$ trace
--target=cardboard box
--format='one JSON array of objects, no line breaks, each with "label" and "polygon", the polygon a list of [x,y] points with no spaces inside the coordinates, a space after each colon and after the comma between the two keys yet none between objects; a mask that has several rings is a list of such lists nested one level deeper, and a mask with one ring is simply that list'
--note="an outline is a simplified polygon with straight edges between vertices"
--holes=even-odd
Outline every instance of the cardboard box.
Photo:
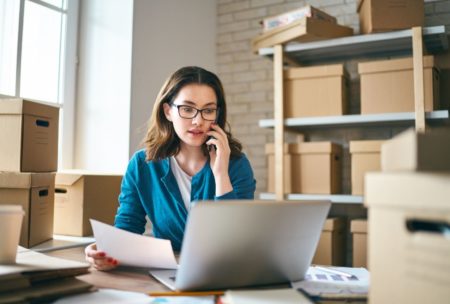
[{"label": "cardboard box", "polygon": [[450,128],[442,128],[440,129],[429,129],[424,133],[416,133],[414,129],[410,129],[401,133],[390,140],[385,142],[382,146],[382,150],[381,163],[383,171],[436,171],[441,172],[446,171],[450,171]]},{"label": "cardboard box", "polygon": [[261,21],[262,28],[263,26],[263,31],[267,31],[282,26],[284,26],[305,17],[309,17],[326,21],[336,24],[337,22],[336,18],[310,5],[307,5],[300,8],[274,16],[269,17],[265,18]]},{"label": "cardboard box", "polygon": [[345,265],[345,220],[342,218],[328,218],[325,222],[319,241],[312,263],[320,265],[330,265],[341,266]]},{"label": "cardboard box", "polygon": [[331,116],[342,115],[346,113],[347,107],[347,74],[343,64],[336,64],[334,65],[329,65],[309,67],[292,68],[285,71],[284,78],[285,117],[289,118],[298,117]]},{"label": "cardboard box", "polygon": [[27,172],[51,172],[57,170],[58,144],[58,131],[59,109],[56,105],[52,105],[40,103],[18,98],[0,98],[0,171]]},{"label": "cardboard box", "polygon": [[364,177],[367,172],[381,171],[381,146],[384,141],[380,140],[364,140],[362,141],[350,141],[350,145],[349,149],[351,156],[351,183],[352,195],[364,195]]},{"label": "cardboard box", "polygon": [[358,9],[360,24],[360,33],[364,34],[378,32],[382,32],[410,28],[416,26],[424,26],[424,0],[359,0]]},{"label": "cardboard box", "polygon": [[[270,194],[275,192],[275,152],[273,143],[269,143],[265,145],[265,152],[267,160],[267,190]],[[289,153],[289,144],[284,144],[284,193],[292,193],[291,182],[292,184],[291,177],[291,157]]]},{"label": "cardboard box", "polygon": [[90,218],[112,225],[114,224],[114,220],[118,206],[118,197],[120,193],[122,177],[121,175],[105,174],[83,171],[68,171],[56,173],[55,201],[54,234],[78,236],[87,236],[92,235],[92,230],[89,220]]},{"label": "cardboard box", "polygon": [[[361,114],[370,114],[396,112],[415,112],[414,95],[413,66],[412,56],[407,58],[397,59],[359,63],[358,66],[361,82]],[[425,111],[429,112],[438,109],[439,105],[439,73],[434,63],[434,58],[431,56],[424,56],[424,95]]]},{"label": "cardboard box", "polygon": [[396,172],[388,173],[371,173],[367,175],[365,203],[368,207],[369,213],[369,267],[371,272],[369,298],[369,303],[447,303],[450,298],[450,243],[449,238],[445,234],[450,226],[450,173]]},{"label": "cardboard box", "polygon": [[252,49],[254,53],[257,53],[260,48],[271,47],[278,44],[283,44],[292,41],[305,42],[345,36],[351,36],[353,33],[353,29],[349,27],[343,26],[326,21],[314,18],[304,17],[289,24],[275,28],[255,37],[252,41]]},{"label": "cardboard box", "polygon": [[25,213],[22,223],[20,242],[21,246],[28,248],[53,238],[54,195],[54,189],[55,173],[29,173],[7,172],[0,172],[0,204],[16,204],[21,205]]},{"label": "cardboard box", "polygon": [[362,267],[367,268],[367,244],[368,240],[367,235],[368,235],[367,228],[367,220],[361,219],[351,220],[351,229],[353,245],[352,249],[353,260],[352,267]]}]

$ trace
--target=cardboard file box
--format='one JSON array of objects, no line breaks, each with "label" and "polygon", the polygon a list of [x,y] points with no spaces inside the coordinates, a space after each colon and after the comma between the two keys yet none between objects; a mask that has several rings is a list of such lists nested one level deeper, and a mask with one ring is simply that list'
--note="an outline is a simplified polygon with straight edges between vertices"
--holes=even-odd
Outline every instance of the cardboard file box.
[{"label": "cardboard file box", "polygon": [[[55,173],[29,173],[7,172],[0,172],[0,204],[14,204],[21,205],[25,213],[22,223],[20,242],[21,246],[28,248],[48,240],[52,238],[53,234],[54,198],[54,189]],[[1,233],[7,233],[2,231]]]},{"label": "cardboard file box", "polygon": [[367,234],[368,236],[367,229],[367,220],[359,219],[351,221],[351,229],[353,245],[352,248],[353,260],[352,267],[362,267],[367,268],[367,240],[368,242]]},{"label": "cardboard file box", "polygon": [[298,117],[331,116],[344,115],[347,110],[347,74],[342,64],[330,65],[310,67],[291,68],[285,72],[284,77],[285,111],[285,117],[289,118]]},{"label": "cardboard file box", "polygon": [[408,130],[396,136],[382,145],[382,151],[381,162],[383,171],[446,171],[450,171],[450,128],[442,128],[440,129],[429,129],[424,133],[416,133],[414,129]]},{"label": "cardboard file box", "polygon": [[384,141],[376,140],[366,140],[362,141],[350,141],[351,167],[351,187],[353,195],[363,195],[364,191],[364,177],[367,172],[380,171],[381,169],[381,146]]},{"label": "cardboard file box", "polygon": [[358,10],[360,22],[360,32],[363,34],[396,30],[410,28],[416,26],[424,26],[424,0],[359,0],[358,6]]},{"label": "cardboard file box", "polygon": [[[358,64],[358,69],[361,81],[361,114],[370,114],[396,112],[411,112],[415,111],[414,98],[413,61],[411,57],[407,58],[368,62]],[[425,56],[423,61],[424,65],[424,105],[427,112],[438,109],[439,101],[439,73],[434,63],[434,58],[431,56]]]},{"label": "cardboard file box", "polygon": [[[267,161],[267,190],[270,194],[275,192],[275,157],[274,144],[270,143],[265,145],[265,150]],[[291,182],[291,157],[289,151],[290,144],[284,144],[284,193],[292,193]]]},{"label": "cardboard file box", "polygon": [[320,265],[330,265],[341,266],[345,265],[345,222],[343,218],[328,218],[325,222],[319,241],[312,263]]},{"label": "cardboard file box", "polygon": [[29,172],[51,172],[57,170],[58,129],[59,111],[59,107],[17,98],[0,98],[0,171]]},{"label": "cardboard file box", "polygon": [[91,218],[105,223],[113,225],[118,205],[118,197],[120,193],[122,176],[120,175],[110,175],[98,173],[82,171],[60,172],[56,173],[55,201],[54,234],[78,236],[85,236],[92,235],[92,229],[89,220]]},{"label": "cardboard file box", "polygon": [[371,283],[369,295],[369,303],[447,303],[450,298],[450,240],[446,234],[450,226],[450,173],[395,172],[387,173],[371,173],[367,175],[365,203],[369,212],[369,267],[371,271]]}]

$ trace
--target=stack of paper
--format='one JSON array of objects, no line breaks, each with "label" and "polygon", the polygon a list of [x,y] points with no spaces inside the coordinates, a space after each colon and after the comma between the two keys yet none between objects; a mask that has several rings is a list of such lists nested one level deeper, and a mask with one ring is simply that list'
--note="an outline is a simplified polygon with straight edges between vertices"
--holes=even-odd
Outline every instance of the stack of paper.
[{"label": "stack of paper", "polygon": [[280,304],[309,304],[314,303],[302,294],[295,290],[291,288],[286,288],[284,289],[265,289],[243,290],[228,290],[222,298],[222,303],[227,304],[271,304],[275,303]]}]

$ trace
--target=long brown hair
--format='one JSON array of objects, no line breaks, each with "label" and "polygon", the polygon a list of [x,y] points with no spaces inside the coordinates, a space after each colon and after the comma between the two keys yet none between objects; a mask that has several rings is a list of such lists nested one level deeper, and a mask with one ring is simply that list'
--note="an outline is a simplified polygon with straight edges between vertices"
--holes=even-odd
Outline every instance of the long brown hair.
[{"label": "long brown hair", "polygon": [[[188,84],[198,84],[207,85],[213,89],[216,95],[218,110],[219,108],[217,123],[226,133],[231,151],[231,158],[237,157],[242,154],[242,146],[240,142],[232,136],[229,125],[227,121],[227,111],[223,87],[218,77],[213,73],[199,67],[191,66],[181,68],[174,73],[166,80],[159,93],[156,99],[150,119],[148,130],[143,142],[146,148],[146,161],[159,160],[178,154],[180,147],[180,140],[175,131],[172,122],[168,121],[164,113],[163,104],[165,103],[172,104],[181,89]],[[209,155],[206,144],[202,144],[202,150],[206,157]]]}]

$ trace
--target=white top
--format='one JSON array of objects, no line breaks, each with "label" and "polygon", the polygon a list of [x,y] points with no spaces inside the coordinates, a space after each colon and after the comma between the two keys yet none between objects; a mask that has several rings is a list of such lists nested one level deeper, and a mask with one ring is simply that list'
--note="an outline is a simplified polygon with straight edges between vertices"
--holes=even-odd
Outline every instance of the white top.
[{"label": "white top", "polygon": [[181,193],[182,198],[187,210],[189,211],[190,207],[191,195],[191,191],[192,177],[182,170],[175,158],[174,156],[170,157],[170,165],[172,172],[174,175]]}]

